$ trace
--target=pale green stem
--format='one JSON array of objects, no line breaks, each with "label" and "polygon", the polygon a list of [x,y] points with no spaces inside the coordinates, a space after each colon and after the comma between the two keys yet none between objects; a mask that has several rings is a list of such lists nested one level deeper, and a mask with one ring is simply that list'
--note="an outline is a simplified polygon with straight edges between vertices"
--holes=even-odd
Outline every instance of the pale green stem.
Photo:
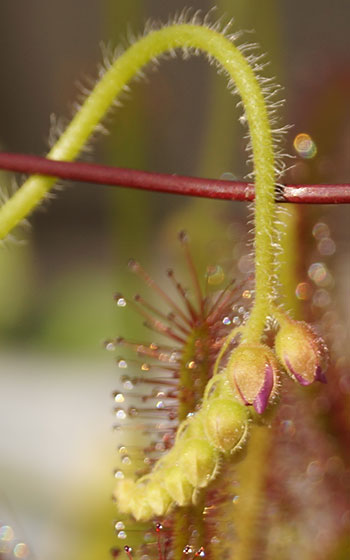
[{"label": "pale green stem", "polygon": [[[261,89],[252,69],[240,51],[229,40],[219,33],[206,27],[190,24],[176,24],[153,32],[139,40],[120,56],[97,84],[69,125],[46,157],[56,160],[74,160],[124,87],[146,64],[164,53],[180,48],[193,48],[204,52],[217,61],[234,82],[241,97],[249,127],[253,154],[255,178],[255,233],[256,285],[256,299],[249,322],[250,339],[259,339],[264,325],[272,290],[273,256],[270,248],[273,236],[274,208],[274,159],[271,133],[265,101]],[[5,237],[40,201],[54,184],[55,180],[51,178],[34,176],[29,178],[9,201],[0,210],[0,239]]]}]

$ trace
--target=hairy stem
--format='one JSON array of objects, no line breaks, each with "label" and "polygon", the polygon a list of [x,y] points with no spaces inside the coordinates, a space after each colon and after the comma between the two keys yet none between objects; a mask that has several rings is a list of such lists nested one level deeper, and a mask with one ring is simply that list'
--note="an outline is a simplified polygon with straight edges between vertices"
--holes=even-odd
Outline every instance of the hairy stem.
[{"label": "hairy stem", "polygon": [[[203,51],[216,60],[234,82],[241,97],[249,127],[254,162],[255,180],[255,225],[256,237],[255,241],[256,263],[256,302],[250,319],[251,327],[251,337],[259,338],[267,311],[272,285],[273,259],[270,247],[273,234],[274,206],[274,159],[271,133],[265,101],[261,89],[252,69],[240,51],[223,35],[207,27],[191,24],[176,24],[153,32],[137,41],[115,61],[95,87],[58,141],[50,151],[47,157],[54,160],[73,160],[79,153],[89,138],[112,105],[115,99],[132,78],[148,63],[164,53],[180,48],[188,48]],[[17,223],[27,216],[53,186],[55,179],[46,177],[33,176],[29,178],[9,201],[0,210],[0,238],[5,237]]]}]

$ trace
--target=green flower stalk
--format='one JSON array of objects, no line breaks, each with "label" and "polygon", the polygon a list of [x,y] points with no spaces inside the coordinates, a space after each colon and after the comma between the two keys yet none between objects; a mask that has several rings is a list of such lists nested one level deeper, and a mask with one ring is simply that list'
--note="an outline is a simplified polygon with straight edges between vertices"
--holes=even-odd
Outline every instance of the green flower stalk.
[{"label": "green flower stalk", "polygon": [[[230,84],[240,97],[249,132],[249,145],[252,156],[255,194],[254,221],[255,296],[249,317],[245,323],[225,334],[220,348],[216,347],[215,361],[211,358],[209,340],[217,338],[213,332],[215,309],[206,315],[200,288],[196,282],[198,310],[183,296],[187,311],[192,318],[191,329],[184,328],[185,314],[175,306],[179,319],[167,316],[171,326],[164,327],[158,319],[150,324],[158,331],[183,344],[184,350],[180,365],[181,394],[178,418],[179,424],[174,445],[158,459],[150,471],[136,479],[127,477],[117,480],[115,496],[119,511],[142,521],[169,514],[175,509],[197,507],[199,518],[203,512],[198,506],[218,474],[223,461],[229,462],[248,441],[249,426],[277,399],[279,383],[279,369],[283,368],[303,385],[324,380],[325,352],[323,343],[308,326],[291,320],[282,310],[275,307],[274,302],[278,295],[283,295],[283,286],[276,287],[276,227],[275,186],[279,170],[278,152],[273,140],[274,111],[279,104],[270,102],[276,90],[270,87],[269,81],[258,77],[259,64],[233,43],[233,37],[227,36],[216,26],[210,27],[205,19],[200,25],[196,17],[187,24],[182,18],[176,23],[151,31],[133,44],[110,65],[47,156],[49,159],[70,161],[76,158],[113,105],[114,101],[130,82],[149,63],[166,54],[181,52],[185,55],[203,53],[227,75]],[[55,183],[54,178],[34,176],[28,179],[16,193],[0,210],[0,240],[4,237],[41,202]],[[183,367],[192,353],[198,351],[198,340],[201,344],[201,369],[197,376],[197,394],[192,387],[191,368]],[[273,317],[280,327],[275,342],[275,351],[266,344],[263,333]],[[138,351],[160,359],[157,347],[137,347]],[[137,263],[133,262],[131,267],[145,277]],[[181,550],[175,543],[176,555]],[[179,515],[175,524],[181,526]],[[160,293],[170,303],[164,291]],[[161,359],[168,360],[166,352]],[[219,297],[216,303],[220,309]]]}]

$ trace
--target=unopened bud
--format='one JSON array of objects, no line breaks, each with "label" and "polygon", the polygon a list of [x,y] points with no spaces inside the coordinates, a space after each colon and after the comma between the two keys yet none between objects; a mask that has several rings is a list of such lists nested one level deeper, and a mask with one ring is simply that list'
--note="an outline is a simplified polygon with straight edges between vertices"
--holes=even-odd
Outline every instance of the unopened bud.
[{"label": "unopened bud", "polygon": [[170,507],[172,500],[169,494],[160,484],[160,480],[156,480],[153,482],[148,483],[145,487],[144,495],[147,502],[151,507],[155,515],[164,515]]},{"label": "unopened bud", "polygon": [[118,481],[114,495],[116,499],[119,512],[132,514],[136,520],[141,521],[150,519],[154,516],[154,512],[149,504],[146,496],[145,495],[145,487],[142,485],[138,485],[133,479],[126,478]]},{"label": "unopened bud", "polygon": [[166,469],[162,472],[162,479],[161,483],[162,485],[177,505],[182,506],[188,505],[192,502],[193,489],[192,485],[184,475],[182,471],[177,467],[173,466]]},{"label": "unopened bud", "polygon": [[205,428],[207,436],[214,446],[224,452],[232,451],[245,440],[248,429],[248,417],[246,408],[236,401],[226,398],[214,398],[209,402],[206,413],[205,424]]},{"label": "unopened bud", "polygon": [[120,513],[131,513],[131,500],[134,493],[136,489],[136,484],[134,480],[127,478],[118,480],[115,492],[114,491],[114,496],[116,499],[118,509]]},{"label": "unopened bud", "polygon": [[226,368],[226,375],[232,389],[241,401],[246,405],[252,405],[258,414],[264,413],[265,408],[275,395],[277,389],[278,373],[278,364],[275,356],[271,349],[265,345],[261,344],[255,344],[241,343],[232,353]]},{"label": "unopened bud", "polygon": [[214,475],[216,466],[217,465],[218,455],[214,448],[205,440],[193,438],[185,441],[179,450],[178,461],[178,466],[184,475],[194,488],[205,487]]},{"label": "unopened bud", "polygon": [[138,487],[137,491],[131,500],[130,505],[130,511],[134,518],[138,521],[146,521],[154,517],[154,511],[151,506],[145,494],[144,489]]},{"label": "unopened bud", "polygon": [[275,344],[276,354],[286,370],[292,377],[302,385],[306,386],[316,380],[325,383],[326,381],[325,374],[328,358],[327,351],[324,341],[314,331],[311,326],[304,322],[287,319],[281,325],[280,329],[275,338]]}]

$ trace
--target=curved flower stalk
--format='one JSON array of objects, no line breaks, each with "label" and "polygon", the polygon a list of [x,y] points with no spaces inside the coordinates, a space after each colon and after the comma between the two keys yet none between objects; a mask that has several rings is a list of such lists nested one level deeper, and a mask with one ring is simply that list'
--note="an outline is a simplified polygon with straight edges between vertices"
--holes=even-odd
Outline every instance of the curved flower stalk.
[{"label": "curved flower stalk", "polygon": [[[114,495],[120,512],[132,514],[138,521],[168,514],[175,506],[186,507],[200,503],[201,498],[217,475],[224,459],[237,455],[247,440],[249,423],[262,414],[278,395],[279,371],[282,367],[304,386],[316,380],[324,381],[325,351],[323,343],[306,324],[293,321],[280,309],[276,309],[274,301],[284,286],[276,287],[276,244],[275,188],[279,170],[278,151],[274,146],[272,125],[278,102],[270,102],[276,90],[270,87],[270,82],[257,76],[261,66],[257,60],[244,54],[232,41],[235,37],[227,36],[216,27],[210,27],[206,21],[199,23],[197,16],[188,24],[182,20],[162,28],[153,30],[137,41],[110,65],[47,156],[51,160],[72,160],[78,155],[120,93],[145,65],[168,53],[173,54],[179,51],[186,55],[203,53],[228,76],[230,84],[239,95],[249,130],[249,145],[252,155],[255,194],[254,225],[255,294],[249,317],[245,323],[227,333],[213,359],[208,343],[214,323],[208,320],[217,311],[205,316],[198,282],[196,286],[199,305],[198,310],[182,295],[193,325],[188,329],[188,316],[162,292],[179,316],[168,316],[167,323],[149,318],[151,327],[179,343],[190,353],[201,347],[201,364],[196,391],[192,389],[191,369],[180,367],[181,395],[177,413],[179,425],[173,446],[154,463],[151,470],[137,479],[119,478]],[[33,176],[27,180],[11,199],[0,209],[0,238],[4,238],[45,196],[55,182],[53,178]],[[163,354],[156,345],[147,347],[135,345],[139,353],[170,363],[178,357],[167,350]],[[275,340],[275,351],[265,344],[264,332],[273,317],[280,328]],[[131,267],[153,285],[138,264],[133,262]],[[185,351],[180,358],[190,364]]]},{"label": "curved flower stalk", "polygon": [[[281,327],[276,339],[277,354],[283,366],[288,370],[284,347],[290,336],[284,336],[285,324],[290,320],[282,311],[274,313],[272,303],[276,293],[274,284],[275,266],[273,254],[275,247],[274,239],[275,209],[274,199],[275,179],[273,144],[267,109],[259,82],[237,48],[225,39],[217,44],[218,34],[209,29],[210,47],[197,40],[204,28],[204,34],[208,33],[208,28],[186,27],[186,35],[194,33],[194,44],[216,58],[230,74],[236,83],[248,122],[253,156],[256,195],[255,206],[255,300],[247,323],[240,330],[235,329],[231,332],[218,355],[212,377],[205,389],[202,407],[189,419],[182,419],[174,446],[156,463],[151,472],[137,480],[122,479],[118,481],[115,495],[120,512],[131,513],[136,519],[146,520],[158,515],[165,515],[175,506],[185,506],[196,500],[200,489],[207,487],[217,475],[222,453],[234,454],[247,439],[249,414],[243,411],[251,404],[258,414],[262,414],[278,393],[278,381],[279,369],[278,360],[272,349],[261,342],[269,316],[274,316]],[[314,377],[301,373],[294,376],[298,381],[320,379],[322,375],[315,373]],[[239,346],[231,352],[227,352],[231,340],[239,334],[242,340]],[[315,338],[312,342],[315,356],[320,354],[324,344]],[[299,344],[306,341],[310,332],[309,327],[301,327]],[[309,356],[301,355],[297,365],[306,368]],[[217,372],[226,359],[221,372]],[[212,375],[208,369],[207,379]],[[185,31],[183,26],[178,31]]]}]

